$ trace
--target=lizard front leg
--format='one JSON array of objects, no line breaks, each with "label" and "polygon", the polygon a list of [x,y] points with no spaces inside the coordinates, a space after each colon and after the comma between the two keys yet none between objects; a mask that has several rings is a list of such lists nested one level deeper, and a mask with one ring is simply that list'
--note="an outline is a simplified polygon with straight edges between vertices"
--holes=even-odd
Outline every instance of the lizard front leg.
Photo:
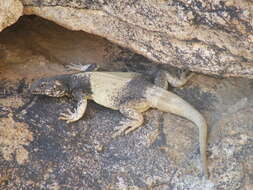
[{"label": "lizard front leg", "polygon": [[88,98],[85,97],[81,98],[78,102],[77,107],[74,112],[73,112],[68,109],[67,112],[69,113],[61,113],[59,119],[64,120],[66,120],[67,123],[69,123],[77,121],[84,115],[87,105],[87,99]]},{"label": "lizard front leg", "polygon": [[165,89],[168,89],[168,83],[169,83],[174,87],[180,87],[184,85],[194,74],[195,73],[189,73],[191,74],[187,75],[188,73],[187,71],[183,71],[180,76],[180,78],[175,76],[174,76],[168,72],[163,70],[159,71],[155,79],[154,83],[158,86]]},{"label": "lizard front leg", "polygon": [[113,138],[114,138],[122,134],[122,133],[127,134],[131,132],[139,127],[143,124],[144,119],[142,114],[137,108],[136,110],[136,106],[142,104],[141,100],[137,101],[131,101],[127,103],[121,105],[119,110],[126,118],[122,121],[120,123],[119,130],[113,134]]}]

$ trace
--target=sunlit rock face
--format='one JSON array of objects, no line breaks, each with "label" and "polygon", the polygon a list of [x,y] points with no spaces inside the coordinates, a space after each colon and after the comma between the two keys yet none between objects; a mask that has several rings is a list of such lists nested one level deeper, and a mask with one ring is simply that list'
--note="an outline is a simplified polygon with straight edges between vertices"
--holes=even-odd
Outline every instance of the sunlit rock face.
[{"label": "sunlit rock face", "polygon": [[190,70],[208,74],[214,74],[222,76],[239,76],[252,78],[253,70],[253,2],[247,0],[235,1],[205,0],[178,1],[174,0],[166,1],[127,1],[123,0],[99,1],[75,0],[70,1],[66,0],[37,1],[27,0],[23,0],[25,14],[34,14],[53,21],[63,26],[72,30],[81,30],[104,37],[111,41],[124,47],[127,47],[158,63],[169,64],[183,68],[189,68]]},{"label": "sunlit rock face", "polygon": [[202,73],[223,76],[235,76],[252,78],[253,70],[253,10],[253,2],[247,0],[235,1],[231,0],[227,1],[223,0],[193,0],[189,1],[183,0],[157,1],[153,0],[149,1],[135,1],[113,0],[109,1],[67,0],[8,0],[0,2],[0,30],[12,24],[23,14],[31,14],[39,16],[55,22],[71,30],[80,30],[103,37],[123,47],[127,47],[133,51],[143,55],[156,63],[169,64],[181,68],[185,68]]},{"label": "sunlit rock face", "polygon": [[5,28],[13,24],[17,21],[19,17],[23,15],[23,4],[18,0],[3,0],[1,1],[0,2],[0,31],[1,31]]}]

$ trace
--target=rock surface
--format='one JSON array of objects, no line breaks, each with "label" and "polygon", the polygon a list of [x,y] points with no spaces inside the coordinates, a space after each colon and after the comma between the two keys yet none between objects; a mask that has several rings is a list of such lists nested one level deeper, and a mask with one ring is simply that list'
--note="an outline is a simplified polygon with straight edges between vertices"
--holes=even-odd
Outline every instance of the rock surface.
[{"label": "rock surface", "polygon": [[1,31],[5,28],[13,24],[17,21],[19,17],[23,15],[23,4],[18,0],[3,0],[1,1],[0,2],[0,31]]},{"label": "rock surface", "polygon": [[84,0],[13,0],[0,1],[0,30],[12,24],[23,14],[31,14],[39,16],[55,22],[71,30],[80,30],[103,37],[123,47],[126,47],[137,53],[141,54],[153,61],[157,63],[168,64],[181,68],[186,68],[197,72],[222,76],[232,76],[253,78],[253,4],[252,0],[242,0],[238,1],[232,0],[176,0],[162,1],[152,0],[148,1],[136,0],[127,1],[123,0],[96,0],[96,1]]},{"label": "rock surface", "polygon": [[68,124],[58,119],[59,114],[68,108],[74,109],[76,103],[72,99],[64,98],[58,99],[40,96],[36,98],[29,93],[29,85],[31,81],[44,76],[49,76],[69,72],[64,66],[70,62],[77,63],[99,63],[103,69],[111,71],[146,70],[158,67],[143,57],[121,48],[101,38],[82,32],[76,32],[70,31],[37,17],[32,16],[23,18],[15,25],[0,33],[0,189],[17,190],[21,189],[84,190],[190,190],[251,190],[253,186],[253,158],[252,154],[253,144],[253,87],[253,82],[249,79],[224,79],[201,75],[196,75],[182,88],[172,90],[196,107],[206,118],[209,126],[208,155],[208,167],[210,174],[210,180],[203,180],[200,175],[200,164],[198,147],[198,131],[195,125],[186,120],[173,115],[155,110],[150,110],[145,113],[145,124],[141,128],[126,136],[113,140],[111,136],[123,118],[118,111],[107,109],[90,101],[87,112],[83,119],[73,124]]},{"label": "rock surface", "polygon": [[84,0],[49,0],[51,1],[43,0],[38,1],[30,0],[22,0],[25,14],[34,14],[55,22],[71,30],[81,30],[101,36],[121,46],[129,48],[135,52],[143,55],[153,61],[158,63],[169,64],[183,68],[189,68],[190,70],[208,74],[214,74],[222,76],[239,76],[252,78],[253,74],[253,4],[252,0],[242,0],[238,1],[232,0],[176,0],[162,1],[152,0],[148,1],[136,0],[127,1],[123,0],[98,0],[94,1]]}]

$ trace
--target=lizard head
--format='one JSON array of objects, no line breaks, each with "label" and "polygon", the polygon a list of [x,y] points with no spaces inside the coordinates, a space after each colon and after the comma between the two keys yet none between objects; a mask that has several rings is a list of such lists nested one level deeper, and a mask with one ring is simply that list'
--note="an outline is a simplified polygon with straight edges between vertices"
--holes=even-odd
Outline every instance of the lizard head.
[{"label": "lizard head", "polygon": [[30,90],[32,94],[36,94],[45,95],[53,97],[58,97],[67,96],[68,94],[68,89],[66,85],[62,82],[59,80],[53,80],[49,78],[45,78],[38,80],[33,83],[32,84]]}]

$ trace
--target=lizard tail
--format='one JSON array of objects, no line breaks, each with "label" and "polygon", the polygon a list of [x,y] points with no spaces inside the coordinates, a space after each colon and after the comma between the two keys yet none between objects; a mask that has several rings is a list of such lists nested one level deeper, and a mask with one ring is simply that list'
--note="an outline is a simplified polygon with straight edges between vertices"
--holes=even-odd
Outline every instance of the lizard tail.
[{"label": "lizard tail", "polygon": [[199,137],[200,151],[201,161],[203,173],[207,178],[208,176],[207,163],[206,153],[207,135],[207,125],[205,119],[195,108],[178,96],[177,95],[166,90],[158,87],[151,87],[153,88],[149,88],[146,92],[146,97],[151,107],[156,108],[162,111],[167,112],[174,113],[172,114],[178,115],[187,119],[191,121],[198,126],[199,130]]}]

